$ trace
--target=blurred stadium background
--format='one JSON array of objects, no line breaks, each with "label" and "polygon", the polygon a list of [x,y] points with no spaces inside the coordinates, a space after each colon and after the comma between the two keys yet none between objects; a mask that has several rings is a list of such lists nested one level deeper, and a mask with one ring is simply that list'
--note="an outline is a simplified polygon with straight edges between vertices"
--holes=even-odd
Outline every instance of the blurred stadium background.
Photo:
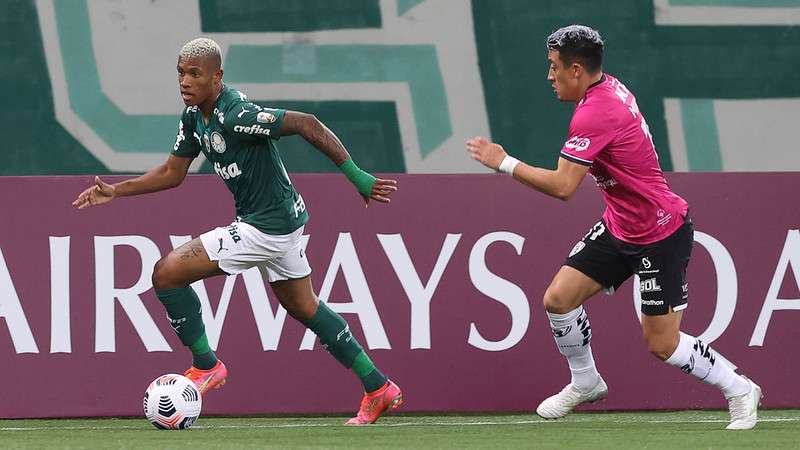
[{"label": "blurred stadium background", "polygon": [[[653,427],[689,431],[685,439],[657,441],[655,448],[785,446],[796,444],[800,395],[792,382],[799,367],[793,350],[800,299],[800,145],[795,134],[800,116],[800,0],[536,0],[2,0],[0,70],[6,86],[0,120],[4,160],[0,170],[0,349],[0,382],[8,391],[0,402],[0,419],[137,416],[142,390],[159,373],[181,370],[185,357],[147,283],[153,260],[184,239],[231,219],[230,199],[214,175],[192,176],[185,187],[147,199],[127,199],[103,210],[77,214],[68,204],[93,175],[138,174],[164,161],[174,141],[181,104],[174,74],[177,49],[198,34],[215,38],[224,50],[225,80],[260,104],[312,112],[337,133],[364,170],[398,174],[402,188],[391,208],[359,211],[346,184],[327,160],[299,139],[283,139],[278,147],[311,212],[309,253],[319,294],[341,304],[357,335],[405,389],[408,413],[532,413],[524,416],[394,418],[376,436],[387,440],[404,428],[403,441],[365,441],[348,431],[323,440],[338,419],[227,419],[207,422],[207,429],[248,429],[247,440],[215,440],[212,446],[262,446],[264,436],[282,436],[273,446],[522,446],[538,440],[545,447],[643,448],[647,444],[635,438]],[[543,39],[556,27],[579,22],[599,29],[606,42],[605,70],[621,79],[634,92],[651,129],[663,168],[676,190],[690,201],[699,231],[691,273],[693,301],[685,326],[711,343],[765,387],[767,412],[756,439],[736,441],[706,430],[723,428],[724,414],[700,412],[664,416],[584,414],[555,426],[542,426],[532,412],[536,402],[562,385],[568,373],[549,336],[539,299],[557,265],[603,208],[588,180],[575,200],[564,206],[483,170],[464,154],[464,139],[485,134],[528,163],[553,168],[570,120],[572,105],[558,103],[549,87]],[[257,276],[210,280],[204,299],[214,313],[215,345],[239,366],[232,383],[205,404],[205,414],[229,416],[345,413],[356,407],[358,387],[296,326],[285,319]],[[726,405],[717,393],[652,360],[641,343],[631,282],[614,297],[590,302],[600,369],[619,394],[591,410],[721,409]],[[0,421],[0,442],[38,448],[156,446],[141,434],[149,425],[142,422]],[[193,439],[208,440],[200,420]],[[191,170],[213,174],[200,159]],[[185,437],[167,446],[196,445]]]}]

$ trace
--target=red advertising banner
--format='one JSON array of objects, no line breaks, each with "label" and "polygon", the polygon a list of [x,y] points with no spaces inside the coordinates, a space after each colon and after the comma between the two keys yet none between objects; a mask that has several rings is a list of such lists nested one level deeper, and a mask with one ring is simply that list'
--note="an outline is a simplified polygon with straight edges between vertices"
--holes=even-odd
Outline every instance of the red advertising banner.
[{"label": "red advertising banner", "polygon": [[[569,381],[568,365],[555,347],[541,302],[544,290],[572,247],[603,213],[600,195],[588,180],[568,203],[545,197],[501,175],[397,175],[400,188],[391,204],[365,207],[345,178],[335,175],[297,175],[292,178],[312,215],[305,232],[315,288],[345,319],[377,365],[404,389],[404,411],[529,411]],[[172,191],[116,200],[109,205],[77,211],[69,203],[92,181],[90,177],[0,177],[0,352],[1,418],[141,415],[141,397],[149,382],[161,373],[182,372],[192,360],[171,329],[150,282],[153,264],[171,249],[211,228],[232,222],[232,197],[215,176],[196,175]],[[689,269],[689,305],[682,329],[700,337],[765,389],[764,407],[800,407],[800,392],[793,383],[800,366],[794,347],[800,336],[796,324],[800,316],[800,212],[796,196],[800,189],[800,174],[669,174],[670,185],[689,201],[696,228],[694,253]],[[360,382],[322,349],[313,335],[286,315],[256,269],[239,276],[210,279],[193,284],[203,302],[208,338],[230,370],[229,383],[204,399],[204,414],[313,413],[356,411],[361,393]],[[642,339],[633,284],[630,280],[613,296],[599,295],[585,303],[592,321],[594,358],[610,389],[608,399],[590,409],[670,409],[727,407],[719,392],[650,356]]]}]

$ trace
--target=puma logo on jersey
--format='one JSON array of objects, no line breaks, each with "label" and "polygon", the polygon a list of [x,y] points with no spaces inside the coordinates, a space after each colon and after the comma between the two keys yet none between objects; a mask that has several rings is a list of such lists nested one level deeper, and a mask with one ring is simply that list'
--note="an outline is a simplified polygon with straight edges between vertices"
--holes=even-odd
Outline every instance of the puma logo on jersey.
[{"label": "puma logo on jersey", "polygon": [[242,110],[237,116],[237,118],[240,118],[246,113],[251,111],[247,110],[243,107],[242,106]]}]

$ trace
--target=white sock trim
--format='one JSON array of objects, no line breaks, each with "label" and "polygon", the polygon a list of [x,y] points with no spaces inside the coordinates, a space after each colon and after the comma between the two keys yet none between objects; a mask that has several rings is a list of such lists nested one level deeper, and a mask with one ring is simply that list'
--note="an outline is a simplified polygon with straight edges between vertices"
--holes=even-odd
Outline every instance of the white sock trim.
[{"label": "white sock trim", "polygon": [[584,307],[580,306],[573,310],[566,313],[562,314],[547,312],[547,313],[552,328],[558,328],[569,324],[577,319],[581,315]]}]

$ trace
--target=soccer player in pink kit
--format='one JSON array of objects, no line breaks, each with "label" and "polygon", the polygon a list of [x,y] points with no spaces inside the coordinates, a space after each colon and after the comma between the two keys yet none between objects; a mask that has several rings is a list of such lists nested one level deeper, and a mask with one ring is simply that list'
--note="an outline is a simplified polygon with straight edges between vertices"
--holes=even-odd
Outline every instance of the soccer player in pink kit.
[{"label": "soccer player in pink kit", "polygon": [[602,71],[603,42],[598,32],[583,25],[572,25],[557,30],[548,37],[546,43],[550,65],[548,77],[559,100],[577,102],[556,171],[530,166],[508,155],[502,146],[479,136],[466,142],[467,149],[473,158],[488,167],[511,175],[517,180],[549,196],[568,201],[589,171],[602,193],[607,207],[603,216],[575,246],[545,292],[543,301],[559,351],[566,357],[573,378],[562,391],[544,400],[536,410],[544,418],[562,418],[579,404],[601,400],[607,396],[607,385],[596,369],[590,345],[592,332],[587,313],[581,304],[601,290],[612,292],[634,273],[640,277],[640,286],[643,335],[650,352],[659,359],[720,389],[728,401],[731,418],[728,430],[752,429],[757,423],[757,409],[762,395],[760,387],[725,364],[709,346],[693,336],[680,332],[680,321],[688,300],[686,273],[693,242],[693,225],[689,216],[687,202],[670,189],[661,170],[648,126],[637,105],[634,95],[618,80]]}]

